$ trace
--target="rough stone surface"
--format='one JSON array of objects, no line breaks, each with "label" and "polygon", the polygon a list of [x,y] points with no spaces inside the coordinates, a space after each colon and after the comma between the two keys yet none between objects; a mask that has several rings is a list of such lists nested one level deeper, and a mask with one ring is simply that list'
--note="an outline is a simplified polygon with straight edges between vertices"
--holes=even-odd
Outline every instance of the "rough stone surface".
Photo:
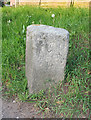
[{"label": "rough stone surface", "polygon": [[67,55],[68,51],[69,39],[69,32],[64,29],[59,28],[55,28],[51,26],[41,25],[31,25],[27,27],[27,32],[26,49],[26,75],[28,82],[29,92],[32,93],[38,92],[40,90],[45,89],[51,86],[51,85],[55,85],[59,81],[64,79],[64,71],[66,63]]}]

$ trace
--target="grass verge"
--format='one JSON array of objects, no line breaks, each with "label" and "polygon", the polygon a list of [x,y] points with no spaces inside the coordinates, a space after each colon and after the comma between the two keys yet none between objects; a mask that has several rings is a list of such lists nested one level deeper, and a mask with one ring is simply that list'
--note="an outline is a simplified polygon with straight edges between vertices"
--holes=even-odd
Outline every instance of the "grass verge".
[{"label": "grass verge", "polygon": [[[16,96],[21,100],[23,101],[36,102],[36,104],[40,109],[42,111],[50,111],[52,112],[54,116],[52,117],[56,117],[56,115],[60,117],[84,117],[84,116],[88,117],[89,113],[89,106],[90,108],[89,101],[89,88],[90,80],[89,82],[91,71],[90,73],[89,45],[89,12],[88,8],[60,8],[62,7],[56,8],[45,8],[29,6],[21,6],[23,7],[12,8],[8,8],[6,7],[2,8],[3,13],[2,18],[2,52],[2,79],[3,87],[2,85],[3,96],[11,97],[15,98]],[[45,91],[41,91],[37,94],[29,95],[27,87],[27,81],[25,75],[25,60],[26,38],[26,27],[32,24],[43,24],[61,28],[68,30],[70,34],[69,49],[68,57],[67,62],[65,74],[65,80],[61,83],[60,81],[59,83],[56,87],[52,87],[52,88]],[[56,14],[54,18],[52,18],[52,14]]]}]

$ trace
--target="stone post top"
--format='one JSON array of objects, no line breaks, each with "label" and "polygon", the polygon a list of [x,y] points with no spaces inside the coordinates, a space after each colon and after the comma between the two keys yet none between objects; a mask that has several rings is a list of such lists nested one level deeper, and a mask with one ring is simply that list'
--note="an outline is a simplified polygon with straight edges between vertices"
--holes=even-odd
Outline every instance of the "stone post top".
[{"label": "stone post top", "polygon": [[66,30],[62,28],[58,28],[51,26],[39,24],[32,24],[34,25],[29,25],[27,28],[28,31],[36,32],[40,33],[38,32],[43,32],[51,34],[56,34],[57,36],[57,34],[62,36],[67,35],[69,35],[69,32]]}]

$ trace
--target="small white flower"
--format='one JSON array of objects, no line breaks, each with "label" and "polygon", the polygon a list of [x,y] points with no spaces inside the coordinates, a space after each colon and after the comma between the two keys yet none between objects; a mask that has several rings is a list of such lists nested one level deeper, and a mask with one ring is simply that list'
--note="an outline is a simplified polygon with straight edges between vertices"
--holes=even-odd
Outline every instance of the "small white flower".
[{"label": "small white flower", "polygon": [[13,104],[14,103],[17,101],[13,100]]},{"label": "small white flower", "polygon": [[31,16],[27,16],[30,17],[31,19]]},{"label": "small white flower", "polygon": [[10,20],[6,22],[10,23],[12,21]]},{"label": "small white flower", "polygon": [[16,119],[19,119],[19,117],[16,117]]},{"label": "small white flower", "polygon": [[52,18],[56,17],[55,16],[55,14],[52,14]]}]

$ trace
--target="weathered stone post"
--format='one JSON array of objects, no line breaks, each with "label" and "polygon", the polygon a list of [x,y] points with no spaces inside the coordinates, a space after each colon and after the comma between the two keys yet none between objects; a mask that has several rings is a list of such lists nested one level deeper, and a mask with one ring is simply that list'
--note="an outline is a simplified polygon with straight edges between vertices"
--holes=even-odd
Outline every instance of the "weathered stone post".
[{"label": "weathered stone post", "polygon": [[29,92],[32,93],[38,92],[39,90],[48,88],[49,87],[52,85],[54,85],[59,81],[64,79],[64,71],[66,63],[67,55],[68,51],[69,37],[69,32],[64,29],[59,28],[55,28],[51,26],[41,25],[31,25],[27,27],[27,31],[26,48],[26,75],[28,82]]}]

